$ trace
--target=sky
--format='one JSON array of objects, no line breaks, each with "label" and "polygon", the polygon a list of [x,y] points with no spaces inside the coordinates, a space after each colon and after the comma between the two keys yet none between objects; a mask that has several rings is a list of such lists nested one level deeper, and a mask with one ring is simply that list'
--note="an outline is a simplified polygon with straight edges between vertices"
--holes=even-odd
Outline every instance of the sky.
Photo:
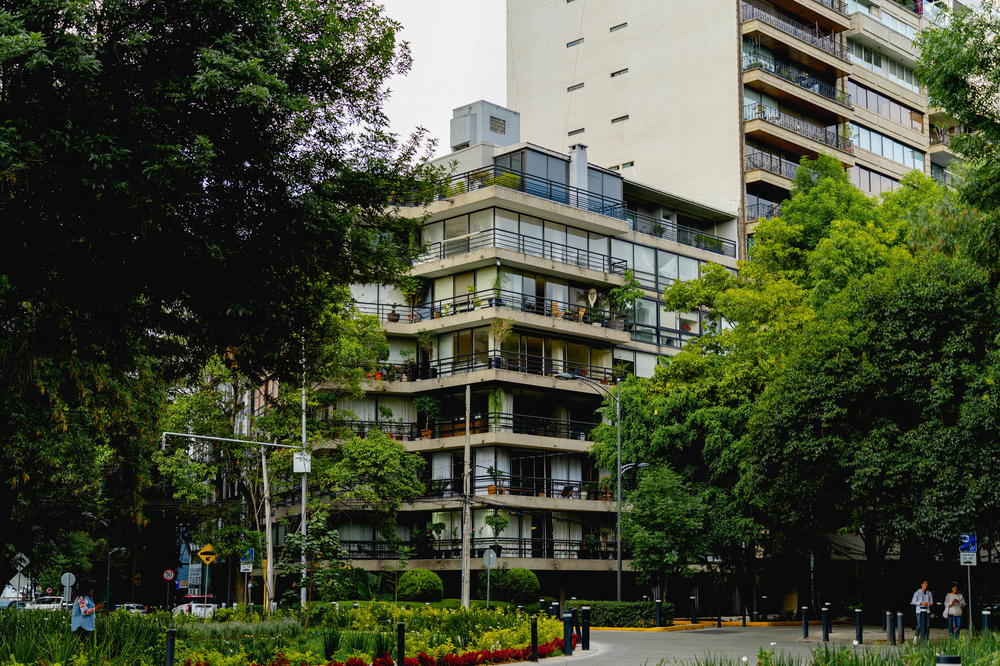
[{"label": "sky", "polygon": [[450,153],[448,137],[452,109],[483,98],[503,106],[506,102],[505,0],[382,0],[387,14],[405,26],[400,38],[409,42],[414,63],[408,75],[390,79],[389,86],[393,93],[385,107],[393,130],[401,135],[407,135],[418,126],[426,128],[438,141],[435,155]]}]

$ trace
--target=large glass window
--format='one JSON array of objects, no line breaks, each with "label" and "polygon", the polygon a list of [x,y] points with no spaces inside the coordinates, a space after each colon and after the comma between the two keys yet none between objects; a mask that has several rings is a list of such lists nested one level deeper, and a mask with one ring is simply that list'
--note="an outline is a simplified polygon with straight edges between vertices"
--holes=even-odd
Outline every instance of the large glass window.
[{"label": "large glass window", "polygon": [[852,80],[848,80],[848,91],[851,95],[855,105],[887,118],[900,125],[918,132],[923,132],[923,114],[904,105],[900,104],[881,94],[857,83]]},{"label": "large glass window", "polygon": [[909,168],[922,171],[924,167],[924,153],[867,128],[861,126],[856,123],[851,123],[852,138],[859,147],[901,164]]}]

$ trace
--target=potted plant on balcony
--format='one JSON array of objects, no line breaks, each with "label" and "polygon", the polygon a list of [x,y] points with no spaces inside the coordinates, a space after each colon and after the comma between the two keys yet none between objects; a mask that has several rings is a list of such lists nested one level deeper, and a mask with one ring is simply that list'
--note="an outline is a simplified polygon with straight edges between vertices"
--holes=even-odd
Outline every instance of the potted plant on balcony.
[{"label": "potted plant on balcony", "polygon": [[492,284],[492,287],[494,295],[489,302],[490,306],[495,307],[504,307],[504,301],[502,297],[503,277],[498,267],[496,276]]},{"label": "potted plant on balcony", "polygon": [[490,367],[499,369],[503,367],[503,362],[502,353],[503,345],[512,332],[514,323],[513,319],[501,319],[491,322],[489,329],[489,333],[492,340],[492,350],[499,353],[495,355],[491,355],[489,362]]},{"label": "potted plant on balcony", "polygon": [[387,315],[387,321],[393,323],[397,323],[400,319],[400,314],[397,312],[398,304],[391,304],[391,311]]},{"label": "potted plant on balcony", "polygon": [[502,416],[504,409],[506,398],[506,394],[502,388],[498,387],[492,390],[489,396],[490,409],[489,422],[491,431],[495,431],[499,429],[502,424]]},{"label": "potted plant on balcony", "polygon": [[613,314],[609,327],[623,331],[627,318],[634,310],[635,301],[643,297],[645,293],[632,270],[625,270],[625,284],[612,288],[609,293],[609,301]]},{"label": "potted plant on balcony", "polygon": [[467,292],[469,295],[469,301],[472,309],[477,309],[482,306],[482,301],[476,295],[475,285],[467,285]]},{"label": "potted plant on balcony", "polygon": [[503,481],[505,474],[502,470],[499,470],[492,466],[487,468],[487,474],[493,482],[493,484],[487,486],[487,490],[488,494],[503,494],[504,490]]},{"label": "potted plant on balcony", "polygon": [[414,407],[418,415],[423,415],[424,419],[424,427],[421,431],[421,439],[429,439],[433,436],[435,428],[440,418],[440,399],[432,396],[420,396],[414,400]]},{"label": "potted plant on balcony", "polygon": [[429,330],[419,331],[417,340],[419,349],[423,352],[423,358],[420,377],[426,379],[431,379],[437,377],[437,369],[431,366],[431,362],[434,350],[435,336],[434,332]]},{"label": "potted plant on balcony", "polygon": [[494,534],[494,544],[492,547],[498,556],[500,556],[502,547],[499,542],[500,535],[507,527],[510,521],[508,515],[504,512],[494,510],[494,512],[484,517],[484,523],[491,528]]},{"label": "potted plant on balcony", "polygon": [[[423,319],[415,309],[426,290],[426,282],[421,278],[409,275],[405,275],[397,281],[397,286],[403,295],[406,302],[410,309],[409,319],[411,323]],[[397,306],[393,305],[394,311]]]}]

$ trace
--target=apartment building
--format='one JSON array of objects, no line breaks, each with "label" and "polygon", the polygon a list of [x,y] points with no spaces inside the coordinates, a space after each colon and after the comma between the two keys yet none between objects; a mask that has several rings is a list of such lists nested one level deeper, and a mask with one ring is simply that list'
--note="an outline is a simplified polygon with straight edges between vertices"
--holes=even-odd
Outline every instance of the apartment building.
[{"label": "apartment building", "polygon": [[600,166],[731,213],[741,226],[729,238],[742,244],[759,219],[778,215],[801,156],[833,155],[843,163],[855,185],[873,196],[896,187],[902,176],[914,168],[945,181],[953,155],[949,139],[960,130],[942,109],[929,107],[926,94],[913,72],[918,56],[912,41],[917,32],[937,19],[942,6],[961,6],[951,0],[622,0],[507,0],[508,103],[523,112],[522,136],[548,146],[580,141],[593,146],[589,158]]},{"label": "apartment building", "polygon": [[[354,416],[344,423],[360,435],[374,429],[386,431],[426,458],[426,496],[404,507],[397,537],[414,550],[409,565],[439,571],[453,596],[460,583],[464,465],[472,469],[472,571],[481,570],[484,549],[497,548],[506,564],[534,569],[548,592],[614,597],[615,509],[606,480],[614,471],[597,469],[588,453],[604,392],[629,373],[650,377],[660,356],[671,355],[706,326],[699,313],[666,313],[659,299],[663,288],[675,280],[696,278],[703,263],[714,262],[736,270],[735,216],[588,162],[588,147],[576,142],[567,152],[520,141],[520,114],[484,101],[456,109],[451,131],[452,153],[441,160],[455,169],[442,196],[427,207],[403,207],[404,214],[422,219],[426,251],[415,263],[406,293],[391,285],[358,285],[352,290],[361,311],[379,316],[392,349],[386,364],[366,380],[366,396],[337,404]],[[340,524],[340,537],[355,566],[379,571],[397,562],[396,547],[381,540],[370,524]],[[626,271],[632,271],[644,294],[632,304],[617,303],[611,290],[626,283]],[[508,524],[496,534],[486,518],[499,511]]]}]

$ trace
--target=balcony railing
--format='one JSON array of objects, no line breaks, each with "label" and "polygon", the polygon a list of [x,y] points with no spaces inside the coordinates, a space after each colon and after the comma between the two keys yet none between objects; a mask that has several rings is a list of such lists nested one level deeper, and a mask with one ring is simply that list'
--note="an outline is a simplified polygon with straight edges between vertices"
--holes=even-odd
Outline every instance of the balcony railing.
[{"label": "balcony railing", "polygon": [[745,171],[758,170],[763,170],[780,176],[789,179],[794,179],[796,175],[799,165],[793,161],[774,155],[760,151],[746,152],[744,158],[745,163],[744,167]]},{"label": "balcony railing", "polygon": [[766,54],[743,54],[743,67],[744,71],[759,69],[770,73],[798,87],[815,93],[848,108],[852,108],[851,97],[849,93],[839,90],[833,85],[819,79],[813,74],[789,64],[776,61]]},{"label": "balcony railing", "polygon": [[932,127],[930,132],[929,141],[931,146],[940,145],[950,146],[952,140],[964,132],[964,128],[960,127],[953,127],[946,129],[941,129]]},{"label": "balcony railing", "polygon": [[[472,557],[482,557],[485,550],[499,546],[500,556],[506,558],[522,558],[612,560],[617,556],[614,540],[601,540],[595,537],[575,540],[564,539],[475,537],[471,541]],[[398,546],[390,543],[370,541],[341,541],[341,547],[351,560],[366,560],[399,559],[401,554]],[[406,542],[399,545],[409,548],[414,556],[421,559],[461,559],[462,541],[457,539],[430,540],[426,543]],[[623,557],[630,560],[630,552],[623,546]]]},{"label": "balcony railing", "polygon": [[832,33],[826,33],[772,6],[756,0],[741,0],[741,17],[744,22],[756,19],[799,39],[842,60],[850,62],[847,49],[842,43],[838,42]]},{"label": "balcony railing", "polygon": [[606,367],[560,359],[517,352],[496,350],[438,359],[422,363],[384,363],[380,369],[370,374],[367,378],[375,381],[386,380],[390,381],[403,380],[429,379],[491,369],[498,369],[529,374],[550,376],[561,373],[573,373],[589,377],[597,381],[610,384],[625,376],[625,372]]},{"label": "balcony railing", "polygon": [[842,0],[814,0],[814,1],[847,17],[848,11],[847,3]]},{"label": "balcony railing", "polygon": [[747,207],[746,214],[746,218],[747,222],[753,222],[763,218],[770,219],[781,215],[781,209],[780,204],[774,203],[755,203]]},{"label": "balcony railing", "polygon": [[606,255],[505,230],[493,228],[430,244],[422,255],[414,263],[419,264],[490,248],[505,249],[574,266],[607,273],[624,274],[627,268],[627,262],[623,259],[617,259]]},{"label": "balcony railing", "polygon": [[[502,412],[475,412],[470,415],[470,435],[491,432],[507,432],[585,441],[597,423]],[[396,439],[412,441],[442,437],[461,436],[465,435],[465,417],[440,418],[422,428],[415,422],[380,420],[334,420],[330,424],[342,428],[360,437],[364,437],[371,432],[383,432]]]},{"label": "balcony railing", "polygon": [[341,427],[360,437],[364,437],[371,432],[382,432],[396,439],[407,441],[417,439],[420,433],[416,422],[395,422],[386,420],[380,421],[352,420],[338,420],[332,422],[332,425]]},{"label": "balcony railing", "polygon": [[744,105],[744,121],[760,119],[810,139],[848,153],[853,153],[853,145],[851,139],[840,136],[835,132],[790,115],[769,106],[758,103]]},{"label": "balcony railing", "polygon": [[649,235],[731,257],[736,257],[736,245],[734,241],[711,234],[683,225],[676,224],[669,220],[659,219],[634,211],[626,209],[624,215],[633,231]]},{"label": "balcony railing", "polygon": [[[609,501],[613,498],[610,491],[601,487],[598,481],[585,481],[577,479],[566,479],[505,474],[498,482],[486,475],[475,476],[471,478],[472,495],[507,495],[523,497],[536,497],[583,500],[600,500]],[[450,497],[459,496],[463,489],[463,477],[456,477],[427,480],[427,497]]]}]

